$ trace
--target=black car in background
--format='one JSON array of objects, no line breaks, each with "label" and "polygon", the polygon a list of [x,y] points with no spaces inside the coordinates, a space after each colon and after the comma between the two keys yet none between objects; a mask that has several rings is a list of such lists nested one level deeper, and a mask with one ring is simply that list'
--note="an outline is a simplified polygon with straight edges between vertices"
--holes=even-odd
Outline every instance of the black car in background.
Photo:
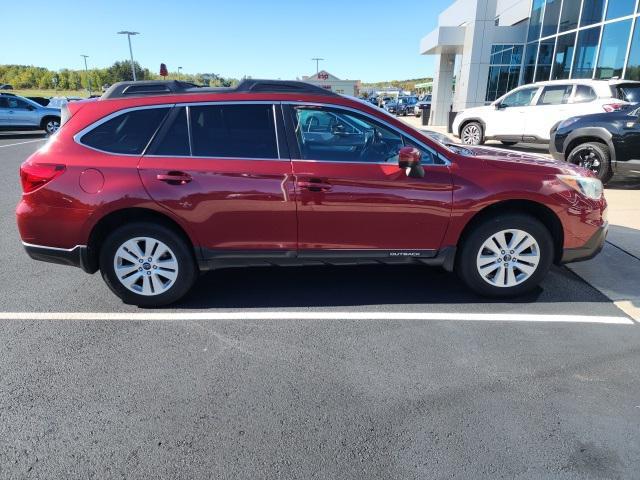
[{"label": "black car in background", "polygon": [[640,108],[637,104],[624,110],[608,113],[601,113],[572,117],[560,123],[551,130],[550,152],[554,158],[586,167],[596,174],[604,183],[608,182],[614,174],[625,176],[640,176]]}]

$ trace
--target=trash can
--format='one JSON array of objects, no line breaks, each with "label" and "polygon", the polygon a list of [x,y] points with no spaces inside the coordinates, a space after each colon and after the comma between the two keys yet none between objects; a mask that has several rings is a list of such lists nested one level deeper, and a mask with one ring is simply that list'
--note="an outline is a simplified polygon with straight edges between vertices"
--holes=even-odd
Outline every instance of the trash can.
[{"label": "trash can", "polygon": [[421,106],[421,113],[422,125],[425,126],[429,125],[430,114],[431,106],[430,104],[425,104]]},{"label": "trash can", "polygon": [[454,120],[457,115],[458,112],[456,112],[450,111],[448,117],[447,133],[453,133],[453,128],[452,128]]}]

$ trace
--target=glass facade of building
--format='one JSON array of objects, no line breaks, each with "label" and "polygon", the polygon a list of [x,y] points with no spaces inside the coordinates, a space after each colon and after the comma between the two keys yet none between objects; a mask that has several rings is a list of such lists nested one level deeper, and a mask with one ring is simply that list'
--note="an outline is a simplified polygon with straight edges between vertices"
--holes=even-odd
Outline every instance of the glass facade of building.
[{"label": "glass facade of building", "polygon": [[[533,0],[519,83],[524,84],[536,81],[575,78],[584,78],[607,79],[615,77],[640,81],[640,0]],[[492,90],[488,87],[487,100],[490,100]],[[490,72],[490,87],[492,77]]]},{"label": "glass facade of building", "polygon": [[486,101],[491,102],[518,86],[518,84],[521,74],[521,68],[523,52],[524,48],[522,44],[508,45],[492,45],[491,62],[489,72]]}]

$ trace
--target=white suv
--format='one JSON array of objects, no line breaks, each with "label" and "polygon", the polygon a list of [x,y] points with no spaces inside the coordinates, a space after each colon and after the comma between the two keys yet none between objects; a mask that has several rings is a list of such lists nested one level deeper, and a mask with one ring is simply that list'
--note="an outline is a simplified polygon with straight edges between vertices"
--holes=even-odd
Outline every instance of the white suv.
[{"label": "white suv", "polygon": [[640,82],[617,80],[577,80],[560,80],[540,82],[519,87],[500,98],[488,106],[471,108],[458,113],[452,127],[454,135],[459,136],[464,144],[473,145],[481,144],[490,139],[500,140],[503,144],[512,145],[519,142],[542,143],[549,143],[551,128],[568,117],[619,110],[628,104],[640,101]]}]

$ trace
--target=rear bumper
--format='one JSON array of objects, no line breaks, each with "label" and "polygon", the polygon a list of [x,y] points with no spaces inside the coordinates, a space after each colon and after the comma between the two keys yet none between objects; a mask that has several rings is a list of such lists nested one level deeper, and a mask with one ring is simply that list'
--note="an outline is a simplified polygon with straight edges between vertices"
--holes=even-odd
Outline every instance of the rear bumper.
[{"label": "rear bumper", "polygon": [[608,231],[608,224],[605,224],[595,232],[589,240],[582,247],[576,248],[564,248],[561,260],[562,265],[563,264],[584,261],[594,258],[602,249],[604,245]]},{"label": "rear bumper", "polygon": [[23,245],[27,253],[32,259],[52,263],[77,267],[88,273],[93,273],[89,267],[88,254],[88,248],[83,245],[78,245],[70,249],[61,248],[38,245],[31,244],[23,242]]}]

